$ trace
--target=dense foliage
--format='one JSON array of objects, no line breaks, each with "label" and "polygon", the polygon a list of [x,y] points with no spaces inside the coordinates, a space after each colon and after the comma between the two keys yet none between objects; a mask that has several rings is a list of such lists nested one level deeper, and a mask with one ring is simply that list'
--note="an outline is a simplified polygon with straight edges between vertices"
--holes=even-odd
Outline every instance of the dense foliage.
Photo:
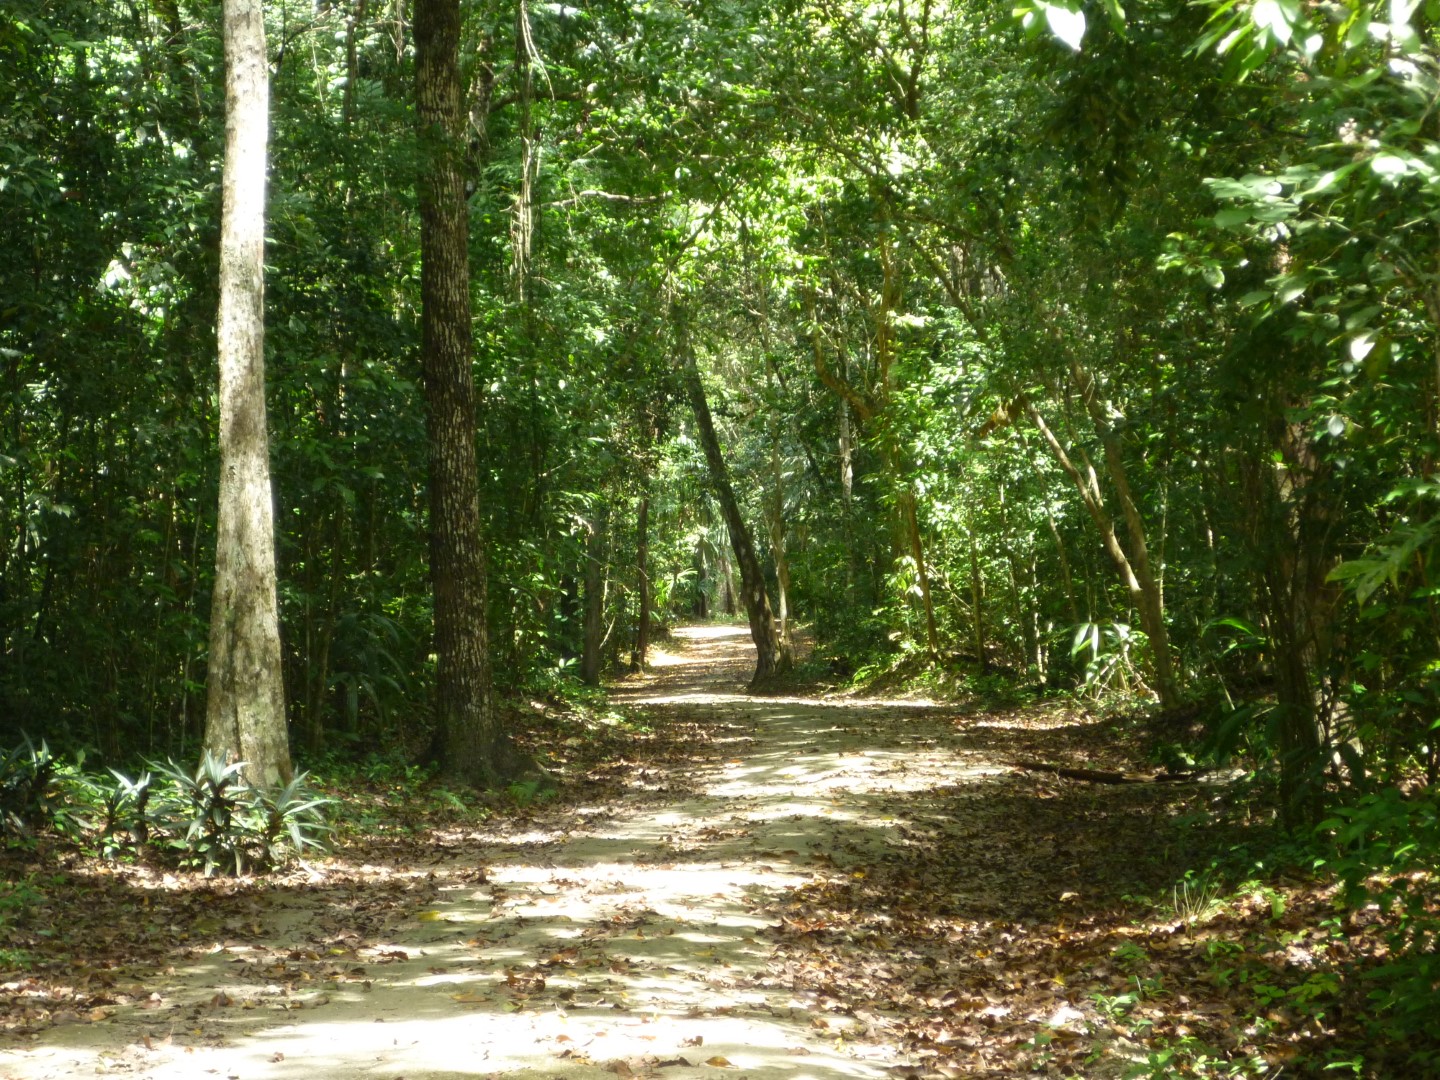
[{"label": "dense foliage", "polygon": [[[1325,824],[1346,849],[1399,828],[1432,835],[1440,700],[1440,481],[1439,112],[1435,3],[1263,0],[1190,4],[948,4],[944,0],[464,4],[478,456],[489,557],[489,642],[501,694],[554,691],[644,658],[651,622],[741,612],[737,563],[681,378],[697,362],[787,646],[793,621],[809,625],[832,678],[902,667],[992,688],[997,677],[1026,692],[1140,696],[1198,721],[1167,752],[1190,760],[1247,757],[1289,826]],[[194,756],[201,736],[217,475],[213,376],[222,78],[216,3],[11,0],[0,22],[0,645],[0,712],[11,730],[120,763],[139,754]],[[304,753],[427,747],[433,671],[418,343],[419,265],[412,43],[404,4],[269,3],[273,111],[266,323],[286,682],[293,740]],[[1409,946],[1433,986],[1433,915],[1419,905]]]}]

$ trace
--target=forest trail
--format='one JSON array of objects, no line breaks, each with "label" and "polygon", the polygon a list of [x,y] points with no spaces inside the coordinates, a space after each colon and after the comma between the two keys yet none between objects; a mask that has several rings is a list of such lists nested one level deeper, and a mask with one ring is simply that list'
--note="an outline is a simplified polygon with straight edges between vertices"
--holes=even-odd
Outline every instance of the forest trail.
[{"label": "forest trail", "polygon": [[[0,1079],[35,1080],[82,1075],[290,1080],[345,1077],[417,1080],[479,1076],[632,1077],[830,1080],[929,1075],[1015,1075],[1024,1040],[1076,1041],[1097,1017],[1067,980],[1064,938],[1052,935],[1081,897],[1104,901],[1115,865],[1135,866],[1154,833],[1144,824],[1148,792],[1050,784],[999,763],[1075,723],[970,716],[926,703],[748,696],[743,689],[754,655],[741,627],[684,627],[645,678],[627,683],[612,699],[655,730],[689,726],[696,734],[682,760],[638,760],[620,799],[548,808],[428,837],[431,864],[344,865],[343,853],[300,880],[258,887],[174,933],[191,947],[88,1017],[0,1040]],[[1128,800],[1104,830],[1086,829],[1100,800]]]}]

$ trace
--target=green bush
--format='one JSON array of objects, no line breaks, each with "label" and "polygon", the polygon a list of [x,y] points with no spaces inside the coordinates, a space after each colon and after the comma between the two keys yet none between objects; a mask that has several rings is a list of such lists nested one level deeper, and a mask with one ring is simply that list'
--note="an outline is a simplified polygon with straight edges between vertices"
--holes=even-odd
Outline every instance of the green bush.
[{"label": "green bush", "polygon": [[54,783],[57,762],[44,742],[37,748],[27,737],[21,745],[0,754],[0,836],[11,839],[28,837],[49,822],[52,815],[56,793]]}]

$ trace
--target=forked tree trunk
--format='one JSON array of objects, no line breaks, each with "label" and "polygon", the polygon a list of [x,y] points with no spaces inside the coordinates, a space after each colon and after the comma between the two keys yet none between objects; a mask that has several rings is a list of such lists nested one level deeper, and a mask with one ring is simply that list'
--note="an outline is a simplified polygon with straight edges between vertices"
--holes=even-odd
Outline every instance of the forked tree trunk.
[{"label": "forked tree trunk", "polygon": [[225,0],[223,11],[226,70],[226,149],[224,162],[218,331],[220,428],[219,435],[220,470],[216,566],[210,628],[206,749],[246,762],[246,778],[261,787],[287,783],[292,774],[286,720],[277,606],[272,495],[269,467],[263,356],[263,268],[268,127],[268,73],[261,0]]},{"label": "forked tree trunk", "polygon": [[508,773],[513,763],[493,701],[488,646],[485,555],[478,498],[468,248],[468,211],[463,189],[461,101],[458,50],[461,20],[459,0],[416,0],[414,11],[417,108],[421,165],[418,187],[421,228],[422,362],[429,456],[430,557],[434,604],[437,717],[442,768],[451,776],[476,786],[492,786]]},{"label": "forked tree trunk", "polygon": [[721,507],[742,581],[741,593],[757,655],[756,669],[751,685],[755,686],[789,670],[789,657],[781,647],[762,571],[749,530],[744,520],[731,484],[697,366],[690,350],[683,320],[677,317],[677,346],[681,352],[682,378],[696,418],[698,434],[706,457],[711,483]]}]

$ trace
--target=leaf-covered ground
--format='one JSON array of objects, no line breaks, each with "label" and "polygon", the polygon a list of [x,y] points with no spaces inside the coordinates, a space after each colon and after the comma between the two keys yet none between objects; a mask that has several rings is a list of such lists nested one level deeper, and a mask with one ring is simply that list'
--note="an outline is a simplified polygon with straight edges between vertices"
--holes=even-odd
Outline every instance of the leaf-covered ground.
[{"label": "leaf-covered ground", "polygon": [[0,1079],[80,1076],[298,1078],[336,1077],[617,1076],[795,1078],[1189,1075],[1294,1075],[1314,1072],[1358,1038],[1340,971],[1373,937],[1360,925],[1335,919],[1324,891],[1309,887],[1176,885],[1219,841],[1205,812],[1232,798],[1221,782],[1105,785],[1013,768],[1018,759],[1133,771],[1114,729],[1058,705],[986,713],[916,702],[746,696],[749,643],[736,627],[682,630],[651,676],[628,684],[613,699],[630,719],[615,725],[539,716],[539,749],[556,767],[560,797],[535,803],[528,788],[489,809],[382,777],[342,793],[347,826],[335,853],[276,879],[216,882],[78,859],[61,866],[39,854],[4,856],[7,890],[0,894]]}]

